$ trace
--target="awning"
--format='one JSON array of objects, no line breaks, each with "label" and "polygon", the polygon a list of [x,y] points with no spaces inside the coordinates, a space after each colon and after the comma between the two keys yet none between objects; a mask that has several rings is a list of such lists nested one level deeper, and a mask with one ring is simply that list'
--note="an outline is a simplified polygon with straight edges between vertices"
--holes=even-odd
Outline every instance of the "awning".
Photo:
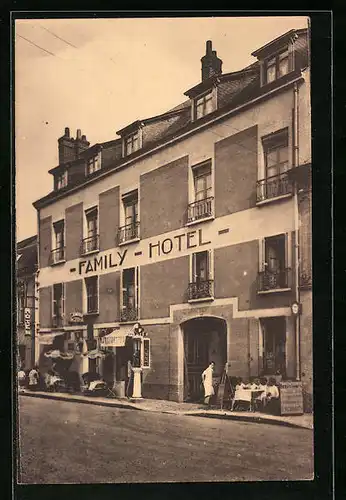
[{"label": "awning", "polygon": [[130,335],[130,331],[127,331],[123,329],[117,329],[106,335],[105,336],[100,338],[100,346],[103,347],[125,347],[126,343],[126,338]]},{"label": "awning", "polygon": [[99,358],[104,359],[106,356],[106,354],[101,351],[97,349],[93,349],[95,350],[90,351],[87,353],[87,357],[91,359],[95,359]]},{"label": "awning", "polygon": [[64,335],[66,333],[64,332],[60,332],[58,333],[40,334],[39,333],[38,339],[40,344],[52,344],[53,340],[58,336]]},{"label": "awning", "polygon": [[61,352],[60,350],[56,349],[44,353],[44,355],[45,357],[53,359],[70,360],[72,360],[74,357],[74,353],[70,352]]}]

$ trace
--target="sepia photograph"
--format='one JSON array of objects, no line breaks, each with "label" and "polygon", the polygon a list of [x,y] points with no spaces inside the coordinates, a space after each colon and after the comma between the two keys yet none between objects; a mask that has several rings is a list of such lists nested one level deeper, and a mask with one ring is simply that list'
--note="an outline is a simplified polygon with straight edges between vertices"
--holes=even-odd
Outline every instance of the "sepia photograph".
[{"label": "sepia photograph", "polygon": [[310,18],[301,16],[100,18],[84,17],[32,18],[13,20],[16,244],[15,295],[15,357],[17,416],[17,484],[170,483],[314,480],[311,124],[310,62],[311,58]]}]

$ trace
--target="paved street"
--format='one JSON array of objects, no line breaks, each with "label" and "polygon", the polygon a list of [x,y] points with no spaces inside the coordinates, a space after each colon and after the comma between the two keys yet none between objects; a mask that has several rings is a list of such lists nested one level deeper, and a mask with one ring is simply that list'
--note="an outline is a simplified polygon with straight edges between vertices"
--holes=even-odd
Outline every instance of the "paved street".
[{"label": "paved street", "polygon": [[164,414],[157,414],[141,411],[101,407],[85,404],[30,398],[21,395],[19,402],[21,460],[19,481],[23,483],[87,483],[220,481],[283,480],[311,479],[313,472],[312,448],[313,444],[313,431],[272,425]]}]

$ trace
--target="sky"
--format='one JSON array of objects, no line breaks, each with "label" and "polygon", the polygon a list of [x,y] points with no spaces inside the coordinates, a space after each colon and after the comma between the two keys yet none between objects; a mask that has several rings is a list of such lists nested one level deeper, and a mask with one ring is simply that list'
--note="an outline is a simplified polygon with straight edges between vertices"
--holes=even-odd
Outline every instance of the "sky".
[{"label": "sky", "polygon": [[222,60],[224,73],[241,69],[255,61],[250,53],[269,41],[293,28],[307,27],[307,17],[252,17],[137,19],[43,19],[17,20],[15,24],[15,154],[17,242],[37,233],[37,215],[32,203],[52,191],[54,178],[47,171],[58,164],[58,138],[63,135],[65,127],[69,127],[73,138],[79,128],[91,144],[114,139],[117,131],[135,120],[157,115],[185,101],[184,92],[201,81],[201,58],[205,53],[206,40],[212,40],[214,49]]}]

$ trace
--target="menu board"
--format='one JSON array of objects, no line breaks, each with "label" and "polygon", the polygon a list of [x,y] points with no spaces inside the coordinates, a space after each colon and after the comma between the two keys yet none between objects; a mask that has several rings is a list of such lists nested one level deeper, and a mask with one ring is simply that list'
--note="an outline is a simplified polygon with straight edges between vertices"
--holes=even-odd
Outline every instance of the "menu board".
[{"label": "menu board", "polygon": [[298,414],[303,414],[303,401],[302,382],[281,382],[279,386],[280,388],[280,395],[281,415]]},{"label": "menu board", "polygon": [[150,339],[148,338],[144,338],[143,341],[143,366],[145,367],[149,367],[150,365]]}]

